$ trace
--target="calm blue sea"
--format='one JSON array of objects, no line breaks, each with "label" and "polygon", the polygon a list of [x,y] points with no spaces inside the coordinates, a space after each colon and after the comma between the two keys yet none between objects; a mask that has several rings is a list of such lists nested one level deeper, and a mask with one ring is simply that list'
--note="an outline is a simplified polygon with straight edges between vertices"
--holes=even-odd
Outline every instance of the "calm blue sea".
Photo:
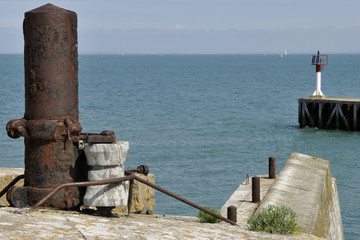
[{"label": "calm blue sea", "polygon": [[[332,176],[337,179],[345,235],[346,239],[360,239],[360,186],[360,150],[359,146],[360,132],[329,131],[298,127],[298,98],[307,97],[312,94],[316,86],[315,67],[310,65],[311,55],[288,55],[280,59],[278,55],[92,55],[79,55],[79,97],[80,119],[84,132],[99,132],[103,130],[115,130],[118,140],[130,141],[130,148],[126,162],[126,168],[133,168],[145,163],[155,175],[157,184],[200,205],[220,208],[247,175],[268,174],[268,156],[276,156],[278,173],[292,152],[298,152],[326,159],[331,162]],[[23,117],[24,111],[24,75],[22,55],[0,55],[0,127],[0,167],[23,167],[24,150],[23,139],[14,140],[7,137],[5,126],[10,119]],[[322,76],[322,91],[329,97],[360,97],[360,55],[329,55],[329,65],[325,67]],[[156,214],[197,215],[197,210],[156,191]]]}]

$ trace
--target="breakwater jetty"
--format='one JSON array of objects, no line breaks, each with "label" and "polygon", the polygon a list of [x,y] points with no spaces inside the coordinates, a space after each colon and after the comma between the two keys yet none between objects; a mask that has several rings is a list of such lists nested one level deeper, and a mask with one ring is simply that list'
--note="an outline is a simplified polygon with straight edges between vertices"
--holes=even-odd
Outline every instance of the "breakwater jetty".
[{"label": "breakwater jetty", "polygon": [[300,98],[298,101],[299,108],[298,115],[298,121],[301,128],[306,127],[310,127],[322,129],[330,129],[328,130],[337,129],[351,131],[360,131],[360,115],[359,111],[360,103],[360,98],[315,98],[309,97],[311,98]]},{"label": "breakwater jetty", "polygon": [[318,158],[298,153],[292,153],[285,165],[275,180],[271,179],[267,176],[260,176],[260,186],[265,185],[260,192],[260,202],[254,203],[251,197],[252,181],[248,181],[241,184],[221,209],[221,213],[225,216],[227,207],[234,206],[237,208],[237,216],[239,225],[246,224],[246,217],[250,215],[245,211],[249,211],[256,214],[268,205],[285,206],[289,207],[295,211],[298,223],[301,227],[303,233],[310,234],[328,239],[340,240],[344,238],[337,188],[335,178],[331,178],[330,164],[328,160]]},{"label": "breakwater jetty", "polygon": [[[176,216],[133,214],[129,216],[119,210],[113,217],[97,216],[76,211],[65,211],[54,209],[40,209],[31,212],[28,208],[11,208],[3,196],[0,203],[0,239],[47,239],[51,238],[72,239],[185,239],[193,238],[200,239],[267,239],[271,240],[280,239],[344,239],[336,182],[331,176],[329,161],[298,153],[292,153],[284,167],[274,179],[269,177],[271,172],[269,168],[269,175],[260,175],[247,178],[236,190],[220,210],[221,214],[226,217],[228,207],[232,206],[236,207],[237,215],[237,225],[234,226],[224,222],[217,224],[200,223],[197,218],[186,216]],[[285,205],[292,208],[296,212],[299,224],[302,228],[302,235],[286,235],[252,232],[247,229],[247,219],[255,213],[270,204],[275,205]],[[0,183],[4,184],[17,175],[23,173],[23,169],[2,169],[0,171]],[[260,178],[260,199],[256,202],[252,201],[253,177]],[[148,197],[137,197],[144,202],[149,202]],[[138,192],[134,191],[135,196],[145,196]]]}]

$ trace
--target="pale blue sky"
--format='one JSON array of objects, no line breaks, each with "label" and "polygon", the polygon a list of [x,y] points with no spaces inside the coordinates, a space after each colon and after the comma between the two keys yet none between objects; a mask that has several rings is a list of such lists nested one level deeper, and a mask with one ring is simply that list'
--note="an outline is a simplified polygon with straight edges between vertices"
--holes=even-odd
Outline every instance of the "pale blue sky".
[{"label": "pale blue sky", "polygon": [[[279,53],[285,49],[290,53],[310,53],[319,50],[329,53],[340,52],[360,52],[360,0],[202,0],[114,0],[104,1],[67,0],[57,1],[50,2],[60,7],[77,12],[78,18],[79,53],[221,53]],[[49,1],[33,0],[0,0],[0,53],[23,53],[22,23],[25,12],[46,4]]]}]

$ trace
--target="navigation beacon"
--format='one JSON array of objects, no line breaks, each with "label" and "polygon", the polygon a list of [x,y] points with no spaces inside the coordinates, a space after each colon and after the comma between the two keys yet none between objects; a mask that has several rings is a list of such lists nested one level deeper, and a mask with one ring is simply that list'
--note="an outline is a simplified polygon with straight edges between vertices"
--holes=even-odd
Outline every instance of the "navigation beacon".
[{"label": "navigation beacon", "polygon": [[323,67],[324,66],[328,64],[328,55],[320,55],[320,53],[318,50],[317,55],[312,55],[312,58],[311,65],[316,65],[316,89],[312,96],[309,97],[313,97],[320,98],[325,98],[326,96],[322,93],[321,88],[321,70]]}]

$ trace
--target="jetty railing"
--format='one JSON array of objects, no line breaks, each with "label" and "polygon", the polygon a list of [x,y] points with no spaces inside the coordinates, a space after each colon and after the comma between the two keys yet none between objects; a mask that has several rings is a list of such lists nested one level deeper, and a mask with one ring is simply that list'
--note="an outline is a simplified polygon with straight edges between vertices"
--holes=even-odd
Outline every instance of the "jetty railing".
[{"label": "jetty railing", "polygon": [[125,173],[127,176],[119,178],[104,180],[95,181],[75,182],[67,183],[59,185],[50,192],[42,199],[29,209],[33,211],[39,208],[43,204],[51,197],[64,188],[77,187],[82,187],[98,185],[102,185],[121,182],[126,181],[130,181],[129,193],[128,200],[128,216],[130,213],[132,194],[132,184],[134,180],[136,180],[172,197],[208,214],[223,221],[231,224],[232,225],[237,225],[235,221],[231,220],[209,210],[182,197],[171,192],[163,188],[141,178],[135,175],[134,172],[146,174],[148,173],[148,167],[145,165],[140,165],[137,169],[125,170]]}]

